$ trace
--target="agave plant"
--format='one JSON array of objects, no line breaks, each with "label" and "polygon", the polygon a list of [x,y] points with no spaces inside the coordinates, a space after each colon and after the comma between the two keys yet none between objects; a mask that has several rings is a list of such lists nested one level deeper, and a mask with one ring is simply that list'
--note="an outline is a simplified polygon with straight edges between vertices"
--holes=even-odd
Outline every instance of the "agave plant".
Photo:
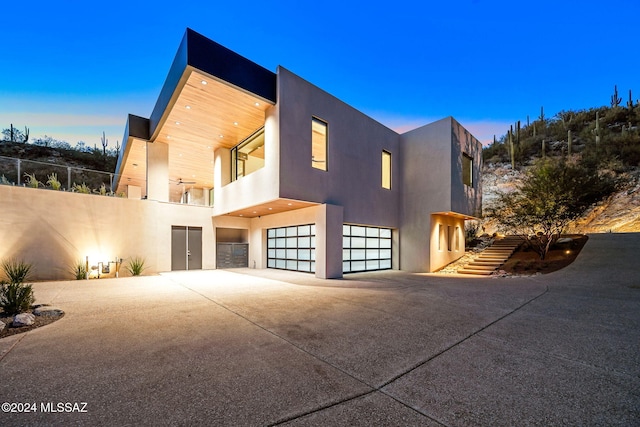
[{"label": "agave plant", "polygon": [[141,275],[145,268],[145,259],[141,257],[136,256],[131,258],[128,263],[126,267],[127,271],[133,276],[137,276]]}]

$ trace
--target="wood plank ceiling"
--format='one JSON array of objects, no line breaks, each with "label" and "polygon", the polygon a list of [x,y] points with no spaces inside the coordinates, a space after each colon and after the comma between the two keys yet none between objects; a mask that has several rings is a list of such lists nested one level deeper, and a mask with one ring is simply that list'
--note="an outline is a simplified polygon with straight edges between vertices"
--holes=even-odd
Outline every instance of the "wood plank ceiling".
[{"label": "wood plank ceiling", "polygon": [[[181,193],[192,188],[213,189],[213,153],[218,147],[232,148],[265,124],[265,111],[273,104],[257,96],[230,85],[196,69],[188,67],[182,80],[183,84],[178,86],[154,134],[150,141],[169,144],[169,171],[170,201],[179,201]],[[140,185],[144,190],[146,186],[142,175],[146,169],[146,144],[142,141],[134,140],[123,173],[122,185]]]}]

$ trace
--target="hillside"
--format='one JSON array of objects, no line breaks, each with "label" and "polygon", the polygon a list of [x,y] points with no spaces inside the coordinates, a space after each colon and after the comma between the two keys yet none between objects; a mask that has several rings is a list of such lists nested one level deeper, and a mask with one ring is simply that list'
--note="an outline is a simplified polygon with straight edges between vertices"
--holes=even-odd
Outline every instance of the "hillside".
[{"label": "hillside", "polygon": [[541,108],[539,117],[531,122],[528,116],[525,121],[517,121],[489,146],[484,149],[483,154],[485,164],[496,163],[511,163],[515,169],[530,164],[532,159],[548,155],[556,156],[578,154],[583,162],[608,166],[611,161],[616,168],[640,165],[640,110],[639,101],[633,101],[631,91],[624,107],[616,88],[609,107],[605,106],[576,111],[561,111],[551,118],[545,116],[544,108]]},{"label": "hillside", "polygon": [[[640,168],[635,167],[619,174],[620,186],[616,192],[593,206],[566,231],[573,233],[633,232],[640,232]],[[483,191],[483,205],[486,209],[496,197],[497,192],[508,191],[518,184],[523,174],[523,170],[513,170],[509,163],[489,163],[484,166],[482,179]],[[484,232],[493,233],[496,229],[496,225],[488,221],[483,221]]]}]

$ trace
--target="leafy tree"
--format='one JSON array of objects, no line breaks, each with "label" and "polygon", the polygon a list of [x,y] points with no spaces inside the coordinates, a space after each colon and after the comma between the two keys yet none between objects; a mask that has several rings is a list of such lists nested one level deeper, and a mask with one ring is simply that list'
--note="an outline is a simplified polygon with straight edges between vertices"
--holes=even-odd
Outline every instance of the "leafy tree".
[{"label": "leafy tree", "polygon": [[571,221],[575,220],[593,203],[609,195],[615,188],[615,181],[611,178],[577,164],[570,163],[562,159],[542,159],[527,171],[523,179],[514,191],[500,194],[495,202],[487,210],[489,217],[498,221],[500,230],[519,235],[544,259],[549,249],[561,235]]}]

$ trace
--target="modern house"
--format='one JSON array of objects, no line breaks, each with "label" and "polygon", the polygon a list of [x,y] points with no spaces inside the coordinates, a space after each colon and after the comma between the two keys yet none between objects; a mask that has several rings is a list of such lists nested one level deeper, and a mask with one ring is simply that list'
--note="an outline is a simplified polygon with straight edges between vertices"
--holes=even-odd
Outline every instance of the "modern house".
[{"label": "modern house", "polygon": [[75,203],[73,223],[80,224],[81,238],[71,226],[43,238],[72,260],[90,252],[87,245],[103,257],[144,255],[150,271],[240,267],[285,269],[313,273],[320,278],[340,278],[344,273],[388,269],[422,272],[433,272],[464,254],[464,221],[478,216],[481,211],[481,144],[451,116],[400,135],[281,66],[272,72],[187,28],[150,118],[129,115],[113,186],[127,197],[71,201],[45,202],[50,210],[63,212],[68,203]]}]

